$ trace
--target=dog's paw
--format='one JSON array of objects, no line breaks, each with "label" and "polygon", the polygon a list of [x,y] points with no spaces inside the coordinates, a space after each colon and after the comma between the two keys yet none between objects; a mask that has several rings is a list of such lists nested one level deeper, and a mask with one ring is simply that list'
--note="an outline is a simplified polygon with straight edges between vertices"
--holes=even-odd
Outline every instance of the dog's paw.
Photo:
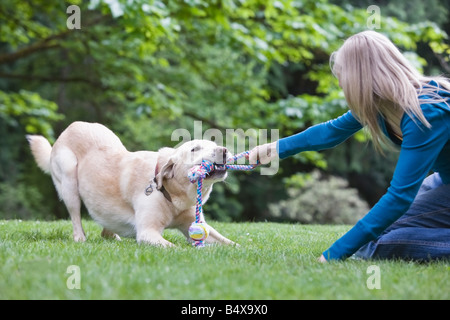
[{"label": "dog's paw", "polygon": [[120,236],[115,233],[112,232],[104,228],[101,233],[101,236],[104,238],[109,239],[113,239],[118,241],[122,241],[121,240]]},{"label": "dog's paw", "polygon": [[85,242],[86,240],[86,236],[83,234],[74,234],[73,237],[74,241],[77,242]]},{"label": "dog's paw", "polygon": [[157,238],[153,237],[141,237],[137,239],[137,242],[140,244],[146,244],[154,246],[163,247],[175,247],[175,245],[161,237]]}]

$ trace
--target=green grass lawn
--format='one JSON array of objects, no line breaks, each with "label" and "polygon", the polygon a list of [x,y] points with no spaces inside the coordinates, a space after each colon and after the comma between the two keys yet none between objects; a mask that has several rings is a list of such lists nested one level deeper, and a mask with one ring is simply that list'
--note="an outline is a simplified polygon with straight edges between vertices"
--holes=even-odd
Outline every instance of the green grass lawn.
[{"label": "green grass lawn", "polygon": [[[198,249],[190,246],[178,231],[168,229],[163,236],[176,244],[176,248],[160,248],[137,244],[134,239],[106,240],[100,237],[101,228],[91,220],[83,221],[88,240],[84,243],[73,243],[71,221],[44,222],[40,221],[0,220],[0,299],[240,299],[450,299],[449,283],[450,265],[447,261],[424,264],[398,261],[361,261],[351,260],[321,264],[316,261],[321,252],[346,231],[350,226],[299,225],[271,223],[210,223],[225,236],[239,243],[241,247],[213,246]],[[379,277],[380,289],[368,289],[367,280],[375,275],[367,270],[372,265],[379,267]],[[68,266],[75,266],[79,271],[67,273]],[[69,288],[72,283],[79,283],[81,289]],[[79,274],[79,282],[74,276]]]}]

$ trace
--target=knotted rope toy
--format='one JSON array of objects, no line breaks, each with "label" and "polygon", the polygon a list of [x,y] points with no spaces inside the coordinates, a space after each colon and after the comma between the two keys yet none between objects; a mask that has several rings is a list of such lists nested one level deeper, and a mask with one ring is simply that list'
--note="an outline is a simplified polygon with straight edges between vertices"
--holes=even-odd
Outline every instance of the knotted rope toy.
[{"label": "knotted rope toy", "polygon": [[189,235],[193,241],[193,245],[197,247],[204,247],[204,242],[208,236],[208,227],[203,216],[202,201],[202,189],[203,181],[210,172],[216,170],[243,170],[247,171],[255,168],[259,165],[259,161],[255,164],[246,165],[230,164],[243,157],[247,158],[248,160],[250,151],[246,151],[229,158],[224,165],[215,164],[208,160],[202,160],[202,163],[191,168],[188,177],[191,183],[197,182],[196,214],[196,218],[189,228]]}]

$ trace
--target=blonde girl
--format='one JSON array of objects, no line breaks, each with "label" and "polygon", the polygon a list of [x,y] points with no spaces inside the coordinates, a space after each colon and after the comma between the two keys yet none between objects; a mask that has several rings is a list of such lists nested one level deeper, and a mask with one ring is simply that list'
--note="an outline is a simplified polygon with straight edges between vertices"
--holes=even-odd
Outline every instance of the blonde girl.
[{"label": "blonde girl", "polygon": [[333,53],[330,60],[332,71],[339,81],[350,110],[338,118],[309,128],[295,135],[281,139],[276,142],[259,146],[251,151],[249,161],[267,163],[277,157],[282,159],[297,153],[309,150],[320,150],[335,147],[364,127],[370,132],[375,148],[381,150],[382,146],[392,144],[400,147],[400,154],[391,183],[386,193],[370,211],[352,228],[323,253],[319,261],[344,259],[352,255],[363,258],[404,259],[425,260],[450,258],[450,81],[445,77],[423,77],[408,61],[388,38],[374,31],[365,31],[348,38],[337,52]]}]

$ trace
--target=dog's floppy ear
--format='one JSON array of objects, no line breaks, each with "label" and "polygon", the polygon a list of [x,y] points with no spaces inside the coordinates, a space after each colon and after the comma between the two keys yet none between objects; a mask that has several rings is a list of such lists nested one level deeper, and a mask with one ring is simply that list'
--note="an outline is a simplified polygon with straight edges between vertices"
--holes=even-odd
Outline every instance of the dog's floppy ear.
[{"label": "dog's floppy ear", "polygon": [[171,148],[164,148],[159,150],[159,154],[155,170],[155,177],[156,187],[159,191],[163,185],[163,179],[168,179],[173,178],[174,174],[174,166],[175,164],[171,156],[175,150]]}]

